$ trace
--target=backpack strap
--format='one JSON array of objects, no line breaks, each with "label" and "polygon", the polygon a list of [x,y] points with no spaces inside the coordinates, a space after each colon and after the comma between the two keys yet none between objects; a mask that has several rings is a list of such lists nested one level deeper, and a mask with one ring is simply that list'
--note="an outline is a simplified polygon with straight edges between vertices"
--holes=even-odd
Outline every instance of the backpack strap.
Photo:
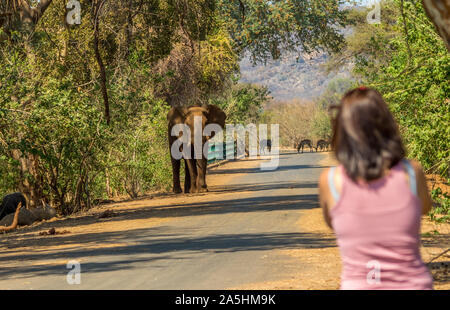
[{"label": "backpack strap", "polygon": [[331,167],[328,173],[328,182],[329,188],[335,202],[337,202],[338,201],[340,196],[339,193],[336,188],[334,180],[335,170],[336,172],[336,167]]},{"label": "backpack strap", "polygon": [[404,166],[409,177],[409,182],[410,188],[412,193],[416,196],[418,195],[417,186],[416,176],[415,171],[413,167],[410,162],[406,159],[403,159],[402,162]]}]

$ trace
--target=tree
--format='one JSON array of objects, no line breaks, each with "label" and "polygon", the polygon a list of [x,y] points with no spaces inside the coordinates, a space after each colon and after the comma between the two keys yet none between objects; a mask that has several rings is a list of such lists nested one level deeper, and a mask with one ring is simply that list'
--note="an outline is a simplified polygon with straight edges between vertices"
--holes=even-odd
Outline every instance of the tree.
[{"label": "tree", "polygon": [[[448,80],[450,79],[450,56],[446,47],[439,35],[434,31],[434,27],[428,18],[422,5],[418,2],[395,0],[382,2],[382,11],[390,10],[387,20],[378,25],[369,25],[362,19],[356,25],[352,34],[348,39],[349,44],[343,52],[346,57],[346,61],[354,63],[353,72],[354,77],[364,84],[378,89],[383,95],[400,126],[400,130],[407,145],[410,156],[419,160],[425,168],[447,178],[449,174],[450,142],[449,122],[450,112],[450,102],[447,97],[450,92]],[[368,12],[355,13],[356,18],[363,16]],[[335,59],[342,58],[338,54]]]},{"label": "tree", "polygon": [[255,124],[259,121],[262,114],[264,106],[268,104],[271,100],[270,93],[267,87],[243,83],[238,83],[237,78],[232,82],[232,86],[221,96],[212,100],[214,104],[219,105],[225,112],[228,115],[227,122],[232,123],[247,124],[251,123]]},{"label": "tree", "polygon": [[33,30],[45,12],[52,2],[52,0],[41,0],[37,3],[36,7],[32,7],[30,1],[24,0],[3,0],[0,6],[0,27],[4,27],[9,35],[13,30],[20,30],[26,27],[29,31]]},{"label": "tree", "polygon": [[10,20],[2,22],[0,32],[8,39],[0,41],[0,171],[3,177],[0,181],[0,192],[19,190],[26,195],[30,205],[36,205],[43,199],[65,214],[90,207],[93,201],[111,196],[128,194],[133,197],[150,189],[165,187],[170,169],[167,148],[166,116],[168,105],[206,101],[214,94],[219,93],[237,67],[237,58],[232,49],[229,34],[216,19],[214,1],[172,0],[81,1],[82,18],[80,25],[68,25],[64,23],[66,12],[64,0],[54,0],[38,20],[34,19],[31,30],[24,27],[11,28]]},{"label": "tree", "polygon": [[283,50],[297,50],[300,45],[306,52],[317,49],[322,48],[328,51],[338,51],[343,45],[343,36],[338,29],[345,26],[349,23],[347,16],[348,11],[340,7],[346,1],[317,0],[313,1],[293,0],[274,1],[270,0],[218,0],[218,7],[233,39],[236,50],[238,54],[249,50],[254,62],[264,61],[270,58],[276,59],[280,57]]},{"label": "tree", "polygon": [[319,107],[323,109],[327,109],[331,106],[339,104],[342,97],[347,91],[355,87],[356,87],[356,82],[352,80],[347,78],[335,78],[329,82],[325,90],[316,100]]},{"label": "tree", "polygon": [[287,147],[296,147],[301,140],[306,139],[315,139],[318,137],[313,137],[313,127],[318,105],[312,102],[295,99],[289,101],[275,102],[268,107],[267,112],[270,117],[270,123],[279,124],[280,144]]}]

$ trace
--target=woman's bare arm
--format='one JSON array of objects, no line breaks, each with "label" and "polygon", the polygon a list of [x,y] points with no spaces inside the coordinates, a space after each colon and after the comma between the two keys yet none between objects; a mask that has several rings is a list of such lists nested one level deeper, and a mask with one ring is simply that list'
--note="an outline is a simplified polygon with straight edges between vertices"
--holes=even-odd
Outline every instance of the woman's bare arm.
[{"label": "woman's bare arm", "polygon": [[432,201],[428,190],[426,178],[422,167],[420,163],[416,161],[411,161],[411,163],[414,169],[416,174],[417,188],[418,195],[422,203],[422,212],[424,215],[429,213],[431,211],[432,205]]},{"label": "woman's bare arm", "polygon": [[328,205],[329,198],[330,192],[328,188],[328,175],[329,169],[327,169],[320,175],[319,184],[319,200],[320,204],[326,224],[331,228],[332,228],[331,219],[329,214]]}]

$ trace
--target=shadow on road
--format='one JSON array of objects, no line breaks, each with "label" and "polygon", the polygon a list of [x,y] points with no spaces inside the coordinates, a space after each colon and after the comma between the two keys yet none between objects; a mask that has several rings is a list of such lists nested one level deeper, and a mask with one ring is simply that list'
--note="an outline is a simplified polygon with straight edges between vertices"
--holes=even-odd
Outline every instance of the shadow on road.
[{"label": "shadow on road", "polygon": [[[158,254],[158,257],[150,257],[142,260],[149,262],[155,260],[180,259],[187,255],[186,250],[191,255],[203,251],[224,252],[300,248],[304,247],[315,248],[335,246],[333,237],[327,238],[320,234],[300,233],[247,234],[214,235],[196,238],[189,237],[189,231],[184,228],[180,231],[171,230],[164,226],[140,229],[129,229],[125,231],[104,232],[69,235],[62,235],[51,237],[38,235],[37,231],[41,231],[53,227],[58,230],[63,230],[66,226],[94,224],[100,220],[93,216],[87,216],[79,218],[43,224],[37,227],[31,227],[10,235],[2,246],[8,256],[0,256],[0,265],[13,261],[18,267],[3,266],[0,270],[0,278],[11,276],[22,277],[61,273],[67,273],[66,269],[59,266],[54,267],[52,263],[35,266],[28,264],[36,260],[73,259],[81,257],[92,257],[108,255],[123,255],[127,257],[108,263],[92,263],[84,266],[84,272],[99,272],[130,268],[136,260],[129,258],[134,254]],[[287,196],[270,196],[211,201],[158,206],[138,207],[134,209],[118,210],[118,216],[101,220],[103,223],[141,219],[194,216],[215,214],[310,209],[317,207],[317,195],[289,195]],[[33,252],[29,254],[21,252],[23,247],[33,247]],[[66,248],[56,249],[50,249],[63,244]],[[131,240],[138,244],[125,245]],[[86,244],[87,249],[80,248],[80,244]],[[176,255],[183,252],[180,258]],[[105,248],[104,244],[112,246]],[[25,263],[20,267],[20,261]]]},{"label": "shadow on road", "polygon": [[224,186],[216,186],[210,187],[210,192],[214,193],[231,192],[244,192],[248,191],[252,192],[261,191],[271,190],[286,189],[294,189],[315,188],[319,187],[317,182],[308,182],[310,183],[304,182],[301,183],[297,182],[279,182],[277,183],[251,184],[231,184]]},{"label": "shadow on road", "polygon": [[[140,265],[150,263],[154,269],[160,264],[164,269],[173,260],[193,259],[205,252],[220,253],[230,253],[244,251],[268,251],[278,249],[320,248],[335,247],[335,237],[328,234],[287,232],[268,232],[252,233],[244,227],[242,231],[207,234],[200,234],[196,225],[173,225],[153,227],[128,227],[128,221],[164,218],[184,219],[186,223],[198,216],[207,215],[256,213],[270,216],[274,212],[318,208],[318,196],[314,194],[297,194],[302,191],[285,191],[291,189],[317,189],[317,182],[305,181],[303,182],[279,182],[248,184],[228,184],[211,188],[213,193],[238,193],[234,195],[217,195],[200,202],[181,202],[175,203],[168,201],[165,205],[154,206],[151,200],[143,201],[140,206],[114,210],[117,216],[99,220],[96,215],[89,215],[48,223],[43,223],[38,226],[25,228],[11,234],[2,242],[1,248],[4,252],[0,257],[0,279],[5,279],[9,277],[22,278],[50,275],[67,275],[63,261],[82,258],[83,273],[93,273],[133,269]],[[82,233],[52,236],[42,236],[37,232],[54,228],[62,231],[68,227],[96,224],[100,222],[106,225],[121,222],[125,230],[109,231],[91,231]],[[260,173],[272,173],[267,171],[261,171],[258,167],[253,169],[223,169],[210,171],[212,175],[243,173],[249,174],[258,173],[254,178],[261,178]],[[280,167],[277,171],[298,170],[301,174],[311,168],[317,174],[317,168],[323,169],[323,166],[294,164]],[[243,195],[242,192],[257,192],[270,191],[253,195]],[[284,190],[281,194],[271,190]],[[292,156],[291,152],[280,156]]]},{"label": "shadow on road", "polygon": [[[186,259],[205,252],[222,253],[244,251],[261,251],[279,249],[318,248],[335,247],[335,239],[324,234],[302,233],[242,234],[230,234],[206,236],[195,238],[175,234],[157,233],[162,227],[146,229],[137,229],[121,232],[91,233],[82,235],[58,237],[58,244],[79,244],[81,239],[85,243],[106,242],[115,243],[128,241],[131,235],[137,244],[120,246],[108,248],[81,249],[77,246],[61,250],[47,251],[42,253],[37,249],[34,254],[0,257],[0,262],[13,261],[20,265],[21,261],[27,262],[40,260],[44,258],[48,260],[59,259],[67,260],[81,258],[88,261],[83,264],[83,273],[90,273],[103,272],[133,268],[133,264],[139,262],[151,262],[159,260]],[[15,278],[20,278],[59,274],[66,275],[67,271],[64,265],[54,265],[49,262],[49,265],[25,266],[5,266],[0,269],[0,278],[4,279],[14,275]],[[100,256],[113,256],[117,260],[99,263],[88,263],[89,257],[97,257]],[[47,239],[52,243],[52,239]]]},{"label": "shadow on road", "polygon": [[241,173],[243,174],[266,173],[274,173],[282,171],[293,170],[315,169],[319,168],[320,169],[328,168],[328,166],[310,165],[288,165],[286,166],[279,166],[277,169],[273,170],[261,170],[260,167],[251,168],[233,169],[227,169],[213,170],[209,173],[210,175],[233,174]]},{"label": "shadow on road", "polygon": [[[102,223],[133,220],[155,218],[162,218],[183,217],[232,213],[267,212],[273,211],[310,209],[318,207],[318,195],[284,195],[282,196],[263,196],[222,200],[210,200],[202,202],[192,203],[184,203],[156,206],[151,205],[115,211],[117,216],[111,218],[101,219]],[[38,226],[25,228],[9,235],[7,241],[3,246],[8,246],[8,243],[21,239],[18,243],[22,246],[28,246],[27,239],[23,240],[22,233],[29,233],[48,229],[52,227],[56,229],[63,229],[75,225],[87,225],[99,222],[98,218],[92,215],[88,215],[72,219],[68,219],[50,223],[44,223]],[[51,239],[39,236],[38,238],[45,242],[50,242],[46,245],[52,245],[52,240],[54,239],[54,245],[61,244],[60,237]],[[147,203],[151,204],[151,200]]]}]

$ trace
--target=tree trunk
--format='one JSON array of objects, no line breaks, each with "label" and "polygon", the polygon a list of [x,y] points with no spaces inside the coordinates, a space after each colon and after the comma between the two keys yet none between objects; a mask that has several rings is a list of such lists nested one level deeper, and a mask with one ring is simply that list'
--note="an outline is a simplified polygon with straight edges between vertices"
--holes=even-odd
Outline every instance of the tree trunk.
[{"label": "tree trunk", "polygon": [[93,7],[93,15],[94,33],[94,37],[93,42],[95,55],[97,63],[99,67],[100,73],[100,83],[104,104],[104,113],[106,121],[109,126],[110,122],[110,117],[109,100],[107,90],[107,83],[106,72],[104,64],[100,53],[99,46],[99,12],[104,2],[97,1]]},{"label": "tree trunk", "polygon": [[439,34],[443,39],[446,45],[449,52],[450,52],[450,0],[422,0],[422,3],[428,16],[431,20],[435,26]]},{"label": "tree trunk", "polygon": [[4,5],[5,12],[0,12],[0,27],[7,27],[6,32],[11,33],[9,32],[25,28],[29,31],[33,31],[36,25],[39,21],[42,16],[52,2],[52,0],[40,0],[36,7],[32,8],[26,0],[11,0]]},{"label": "tree trunk", "polygon": [[[41,182],[39,182],[40,178],[38,168],[38,159],[35,155],[29,154],[23,154],[18,149],[12,150],[11,155],[14,160],[18,161],[20,165],[20,169],[21,179],[19,185],[19,190],[26,196],[29,206],[36,206],[41,200],[43,196],[42,193],[42,189],[40,186]],[[29,176],[26,176],[28,173],[31,177],[31,181]]]},{"label": "tree trunk", "polygon": [[133,19],[132,10],[133,4],[133,0],[128,0],[127,16],[126,35],[126,50],[125,55],[127,63],[128,61],[129,53],[132,42]]}]

